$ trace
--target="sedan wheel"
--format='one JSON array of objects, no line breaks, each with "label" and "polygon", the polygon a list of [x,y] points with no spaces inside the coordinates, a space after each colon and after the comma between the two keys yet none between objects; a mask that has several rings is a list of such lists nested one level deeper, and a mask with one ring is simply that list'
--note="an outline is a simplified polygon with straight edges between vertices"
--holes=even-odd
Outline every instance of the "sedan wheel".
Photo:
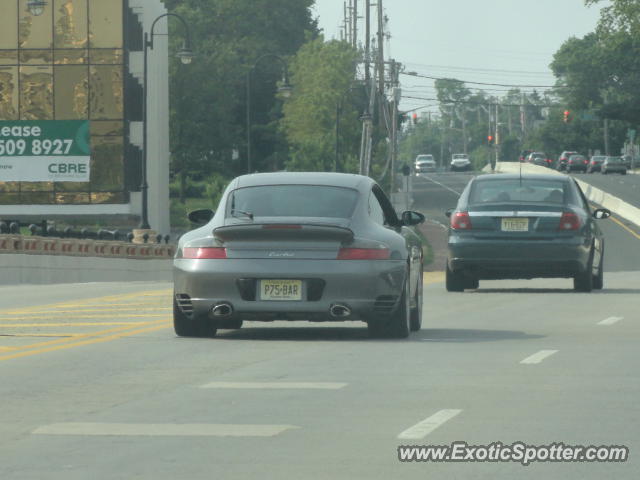
[{"label": "sedan wheel", "polygon": [[593,287],[593,276],[592,272],[593,260],[593,252],[592,252],[584,272],[574,276],[574,288],[576,291],[585,292],[587,293],[592,291]]},{"label": "sedan wheel", "polygon": [[600,261],[599,263],[598,272],[597,274],[593,276],[592,284],[593,288],[599,290],[603,289],[604,282],[603,279],[603,267],[604,251],[601,251]]},{"label": "sedan wheel", "polygon": [[446,270],[446,290],[450,292],[463,292],[465,287],[465,281],[464,276],[462,272],[454,272],[450,270],[447,263]]},{"label": "sedan wheel", "polygon": [[177,335],[183,337],[212,337],[216,335],[217,329],[213,324],[205,319],[201,319],[196,317],[190,318],[181,311],[174,297],[173,306],[173,318],[174,330]]}]

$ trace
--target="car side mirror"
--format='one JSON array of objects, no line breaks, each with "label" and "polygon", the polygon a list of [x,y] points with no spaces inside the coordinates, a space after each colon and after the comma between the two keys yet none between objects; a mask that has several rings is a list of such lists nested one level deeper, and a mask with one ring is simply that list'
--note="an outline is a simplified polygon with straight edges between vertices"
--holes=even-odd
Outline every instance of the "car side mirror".
[{"label": "car side mirror", "polygon": [[445,216],[449,218],[452,214],[455,209],[454,208],[450,208],[445,211]]},{"label": "car side mirror", "polygon": [[425,216],[419,212],[411,211],[404,211],[401,216],[402,224],[406,226],[412,226],[420,224],[425,221]]},{"label": "car side mirror", "polygon": [[594,218],[599,219],[605,219],[610,217],[611,215],[611,211],[607,209],[601,208],[602,209],[598,209],[594,210],[593,214],[592,214]]},{"label": "car side mirror", "polygon": [[210,209],[198,209],[200,210],[195,210],[188,213],[188,218],[192,223],[199,224],[206,224],[212,219],[214,215],[214,211]]}]

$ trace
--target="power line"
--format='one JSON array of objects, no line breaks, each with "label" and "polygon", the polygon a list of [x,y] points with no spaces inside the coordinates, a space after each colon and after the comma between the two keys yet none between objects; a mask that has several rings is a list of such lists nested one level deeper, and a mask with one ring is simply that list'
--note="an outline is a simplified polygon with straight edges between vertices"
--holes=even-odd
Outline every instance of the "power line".
[{"label": "power line", "polygon": [[441,77],[437,77],[420,74],[416,72],[400,72],[404,75],[434,80],[453,80],[461,82],[467,84],[473,84],[491,86],[509,87],[518,88],[546,88],[550,89],[557,88],[569,88],[565,86],[547,85],[536,85],[514,84],[505,84],[493,83],[477,82],[462,80],[454,78]]},{"label": "power line", "polygon": [[[428,101],[437,101],[441,103],[450,104],[460,104],[483,105],[497,105],[505,107],[522,107],[522,104],[510,104],[494,102],[484,102],[461,100],[440,100],[436,98],[426,97],[422,97],[408,96],[402,95],[402,98],[417,100]],[[529,104],[525,106],[531,106],[543,108],[544,107],[551,107],[557,105],[539,105]]]},{"label": "power line", "polygon": [[470,67],[444,66],[445,65],[434,65],[411,63],[406,62],[406,65],[415,65],[424,68],[434,69],[441,70],[464,71],[477,72],[486,72],[506,74],[531,75],[540,76],[549,76],[554,74],[550,71],[542,72],[527,71],[515,70],[493,69]]}]

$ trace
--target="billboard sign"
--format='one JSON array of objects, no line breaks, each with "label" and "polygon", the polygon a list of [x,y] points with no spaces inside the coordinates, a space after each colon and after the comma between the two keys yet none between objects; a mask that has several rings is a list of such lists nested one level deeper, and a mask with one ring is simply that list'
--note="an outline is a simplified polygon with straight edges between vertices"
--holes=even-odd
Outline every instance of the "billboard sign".
[{"label": "billboard sign", "polygon": [[0,121],[0,181],[49,182],[88,182],[90,177],[90,132],[88,120],[62,120],[58,121]]}]

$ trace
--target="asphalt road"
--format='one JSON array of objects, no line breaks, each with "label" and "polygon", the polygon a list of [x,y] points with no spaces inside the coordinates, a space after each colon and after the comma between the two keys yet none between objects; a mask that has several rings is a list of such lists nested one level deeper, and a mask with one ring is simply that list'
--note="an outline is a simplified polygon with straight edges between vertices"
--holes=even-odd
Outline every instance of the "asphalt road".
[{"label": "asphalt road", "polygon": [[636,174],[626,174],[628,175],[612,174],[603,175],[600,173],[587,174],[585,173],[572,173],[571,175],[602,190],[615,196],[636,207],[640,208],[640,175]]},{"label": "asphalt road", "polygon": [[[216,339],[176,339],[170,324],[171,284],[141,283],[0,287],[0,479],[289,479],[423,478],[448,479],[634,479],[640,477],[636,456],[640,445],[640,403],[637,308],[640,291],[640,265],[634,272],[611,267],[616,259],[635,257],[640,241],[614,223],[605,227],[609,244],[605,290],[591,294],[575,293],[569,280],[503,281],[481,282],[481,289],[448,295],[441,283],[426,283],[423,329],[408,340],[369,340],[363,323],[347,323],[334,326],[300,323],[249,324],[240,331],[223,331]],[[627,445],[631,459],[625,463],[535,463],[526,467],[516,463],[399,463],[397,450],[400,445],[446,445],[455,440],[476,444],[524,442],[535,446],[560,442],[569,445]],[[453,192],[443,187],[426,197],[416,193],[417,207],[428,213],[454,201]],[[465,183],[465,175],[443,175],[433,179],[454,190]]]}]

